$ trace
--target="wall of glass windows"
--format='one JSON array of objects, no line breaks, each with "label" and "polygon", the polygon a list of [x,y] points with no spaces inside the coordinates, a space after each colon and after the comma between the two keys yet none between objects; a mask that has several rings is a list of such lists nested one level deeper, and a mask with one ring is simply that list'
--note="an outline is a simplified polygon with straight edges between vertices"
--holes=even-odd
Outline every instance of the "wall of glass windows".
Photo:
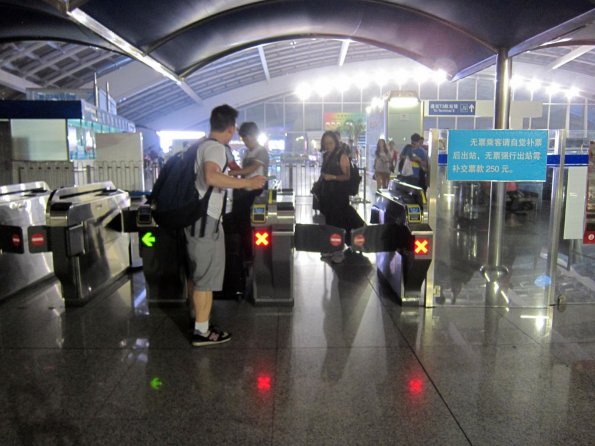
[{"label": "wall of glass windows", "polygon": [[[311,150],[312,138],[318,138],[324,130],[324,117],[326,113],[349,112],[364,112],[374,99],[382,96],[390,90],[407,90],[416,92],[422,101],[435,100],[494,100],[494,77],[479,75],[456,82],[435,82],[430,79],[423,82],[411,79],[398,84],[387,83],[381,86],[371,83],[366,86],[352,86],[343,92],[333,91],[313,91],[308,98],[301,99],[295,92],[272,98],[240,108],[239,122],[254,121],[270,140],[284,140],[285,151],[298,152]],[[595,98],[582,95],[578,92],[542,85],[537,88],[528,82],[513,84],[513,101],[532,101],[541,104],[542,110],[541,116],[522,119],[522,128],[527,129],[565,129],[580,133],[581,140],[595,139]],[[488,129],[493,127],[493,118],[483,116],[425,117],[423,121],[423,130],[427,132],[430,128],[453,129]],[[208,131],[208,123],[204,122],[200,127]]]}]

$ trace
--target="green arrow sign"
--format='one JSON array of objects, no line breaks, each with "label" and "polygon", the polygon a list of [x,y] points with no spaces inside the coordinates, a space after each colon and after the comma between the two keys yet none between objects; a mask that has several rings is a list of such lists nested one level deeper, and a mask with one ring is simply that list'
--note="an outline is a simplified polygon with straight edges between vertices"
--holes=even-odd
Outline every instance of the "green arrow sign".
[{"label": "green arrow sign", "polygon": [[159,390],[160,388],[163,384],[161,380],[157,377],[155,377],[151,380],[150,385],[154,390]]},{"label": "green arrow sign", "polygon": [[156,241],[156,237],[154,236],[152,232],[148,232],[144,234],[141,240],[147,247],[152,247]]}]

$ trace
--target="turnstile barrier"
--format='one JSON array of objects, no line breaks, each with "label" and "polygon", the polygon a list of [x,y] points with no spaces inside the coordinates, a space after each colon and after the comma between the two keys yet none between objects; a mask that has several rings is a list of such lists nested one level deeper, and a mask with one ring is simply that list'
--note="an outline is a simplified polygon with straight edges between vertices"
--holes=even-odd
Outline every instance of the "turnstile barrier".
[{"label": "turnstile barrier", "polygon": [[50,254],[36,250],[37,237],[32,242],[27,236],[27,229],[31,224],[40,225],[44,223],[46,208],[50,191],[46,182],[34,182],[17,184],[0,187],[0,284],[0,300],[17,293],[53,275],[53,262]]},{"label": "turnstile barrier", "polygon": [[51,251],[54,264],[54,271],[61,284],[63,297],[67,306],[80,306],[117,284],[124,274],[130,263],[128,234],[122,231],[123,210],[130,206],[130,199],[127,192],[115,188],[111,181],[79,186],[56,189],[50,195],[46,213],[46,225],[30,226],[27,231],[29,245],[33,252]]},{"label": "turnstile barrier", "polygon": [[279,189],[277,190],[265,190],[255,201],[251,210],[251,220],[253,231],[253,258],[251,279],[252,285],[252,293],[251,297],[255,305],[260,306],[268,305],[279,306],[293,306],[294,302],[293,289],[293,261],[295,210],[293,189]]}]

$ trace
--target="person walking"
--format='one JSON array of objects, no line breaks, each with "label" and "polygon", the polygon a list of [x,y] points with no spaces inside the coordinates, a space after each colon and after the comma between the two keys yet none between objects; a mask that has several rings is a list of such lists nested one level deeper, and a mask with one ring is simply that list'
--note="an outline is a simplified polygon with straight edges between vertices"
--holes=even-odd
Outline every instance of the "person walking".
[{"label": "person walking", "polygon": [[377,184],[377,190],[383,189],[387,188],[390,177],[391,165],[391,157],[385,140],[381,138],[377,142],[377,146],[375,154],[374,169],[374,174]]},{"label": "person walking", "polygon": [[[321,138],[321,149],[323,153],[320,181],[322,182],[320,196],[320,211],[324,215],[326,224],[346,229],[346,243],[350,244],[350,231],[355,228],[362,227],[365,223],[354,208],[349,204],[349,194],[346,186],[350,178],[350,161],[348,156],[341,148],[336,134],[331,131],[326,131]],[[344,252],[340,252],[333,255],[323,254],[322,259],[330,259],[337,264],[344,260]]]}]

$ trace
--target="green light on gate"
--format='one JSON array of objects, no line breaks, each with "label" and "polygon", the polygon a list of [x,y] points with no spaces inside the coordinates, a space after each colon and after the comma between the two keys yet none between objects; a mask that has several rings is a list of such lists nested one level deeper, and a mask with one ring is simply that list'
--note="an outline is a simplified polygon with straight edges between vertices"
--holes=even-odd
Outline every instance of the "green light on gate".
[{"label": "green light on gate", "polygon": [[142,240],[143,244],[147,246],[148,247],[153,247],[154,243],[156,242],[156,238],[153,234],[152,232],[148,232],[144,234],[141,240]]},{"label": "green light on gate", "polygon": [[160,390],[160,389],[163,384],[163,382],[157,377],[155,377],[151,380],[150,385],[153,390]]}]

